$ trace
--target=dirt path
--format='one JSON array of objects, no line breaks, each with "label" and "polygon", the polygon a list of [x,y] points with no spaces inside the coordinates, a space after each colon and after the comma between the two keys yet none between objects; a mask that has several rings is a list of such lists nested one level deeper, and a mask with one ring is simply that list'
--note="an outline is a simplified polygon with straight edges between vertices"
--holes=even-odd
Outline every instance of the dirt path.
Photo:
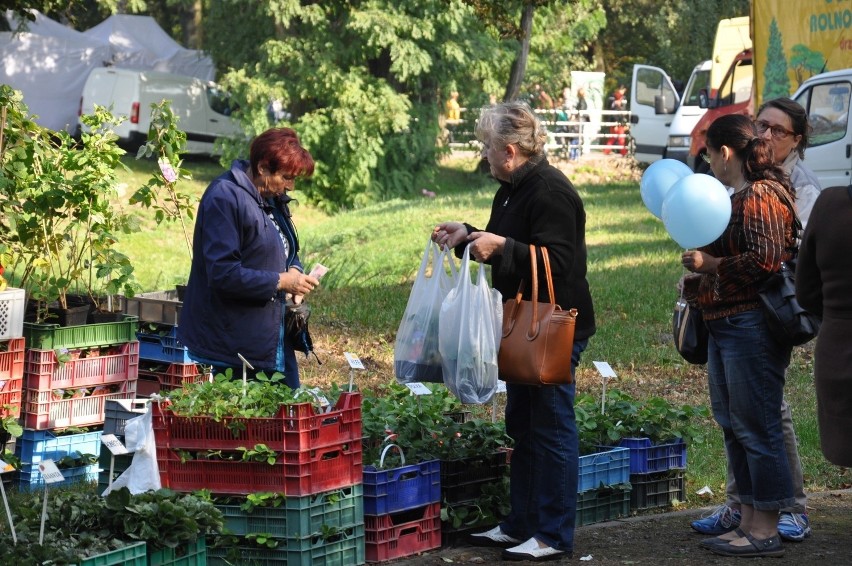
[{"label": "dirt path", "polygon": [[[550,564],[587,564],[591,566],[656,565],[731,565],[739,563],[733,559],[714,555],[698,547],[698,542],[704,537],[690,529],[689,523],[707,510],[694,509],[663,514],[632,517],[624,520],[586,526],[577,529],[575,539],[575,553],[573,558],[550,562]],[[802,543],[785,543],[786,554],[778,564],[793,565],[819,564],[829,566],[852,564],[852,489],[825,493],[809,494],[809,515],[814,534]],[[492,564],[501,562],[499,549],[454,547],[392,562],[396,566],[432,566],[454,564]],[[590,555],[589,560],[579,560]]]}]

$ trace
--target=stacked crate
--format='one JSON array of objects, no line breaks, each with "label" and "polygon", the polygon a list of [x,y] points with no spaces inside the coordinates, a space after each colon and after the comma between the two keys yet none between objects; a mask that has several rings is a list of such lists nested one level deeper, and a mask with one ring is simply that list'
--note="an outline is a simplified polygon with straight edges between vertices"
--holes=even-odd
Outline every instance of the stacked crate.
[{"label": "stacked crate", "polygon": [[629,483],[630,461],[630,449],[618,447],[605,447],[599,452],[579,457],[578,470],[578,490],[575,526],[581,526],[629,515],[631,487]]},{"label": "stacked crate", "polygon": [[[328,410],[319,410],[309,403],[282,406],[278,414],[270,418],[236,418],[217,421],[208,417],[182,417],[154,405],[154,427],[162,486],[184,493],[206,488],[216,497],[228,497],[237,503],[220,506],[227,519],[226,525],[239,540],[230,551],[237,554],[237,563],[268,564],[304,564],[319,563],[364,564],[364,521],[361,452],[361,397],[359,393],[342,393],[336,404]],[[261,492],[283,494],[286,498],[278,507],[256,507],[246,512],[246,496]],[[275,452],[274,462],[245,460],[241,448],[252,449],[261,444]],[[225,564],[234,559],[226,547],[210,547],[207,560],[211,564]],[[278,543],[275,548],[251,546],[249,539],[252,534],[270,535]]]},{"label": "stacked crate", "polygon": [[[461,513],[474,514],[481,511],[480,498],[485,490],[498,489],[505,483],[504,493],[508,493],[509,451],[500,450],[486,455],[441,461],[441,500],[448,509],[450,517]],[[480,521],[473,526],[454,527],[450,522],[443,523],[441,537],[443,546],[451,546],[466,542],[467,538],[471,533],[484,530],[494,526],[494,522],[486,524]]]},{"label": "stacked crate", "polygon": [[[127,421],[144,414],[149,410],[149,399],[119,399],[119,400],[106,400],[105,417],[103,429],[103,435],[115,435],[117,440],[126,446],[125,429]],[[100,448],[99,464],[100,470],[98,477],[98,493],[102,494],[114,480],[130,467],[134,453],[121,454],[114,456],[108,447],[102,444]]]},{"label": "stacked crate", "polygon": [[619,445],[630,449],[630,482],[632,487],[630,505],[632,510],[643,510],[671,506],[675,501],[685,501],[686,445],[682,439],[664,443],[653,443],[649,438],[625,438],[620,441]]},{"label": "stacked crate", "polygon": [[61,435],[62,430],[71,427],[100,429],[104,422],[106,400],[135,397],[139,359],[139,344],[135,341],[136,317],[124,317],[123,321],[67,327],[52,324],[22,324],[28,348],[24,352],[23,392],[21,418],[26,432],[15,444],[15,453],[22,463],[19,478],[19,488],[27,490],[44,485],[38,463],[44,460],[80,460],[83,465],[61,470],[67,481],[97,481],[97,463],[87,463],[80,459],[87,454],[96,460],[100,450],[100,431]]},{"label": "stacked crate", "polygon": [[370,563],[384,562],[439,548],[441,544],[441,507],[440,460],[432,460],[386,470],[372,466],[364,467],[364,516],[366,535],[366,561]]},{"label": "stacked crate", "polygon": [[177,328],[183,303],[178,299],[176,291],[160,291],[149,293],[144,293],[125,299],[125,312],[139,317],[140,325],[137,335],[140,345],[140,395],[147,395],[161,391],[167,391],[182,387],[184,383],[198,381],[205,378],[206,370],[204,366],[194,363],[185,347],[177,338]]}]

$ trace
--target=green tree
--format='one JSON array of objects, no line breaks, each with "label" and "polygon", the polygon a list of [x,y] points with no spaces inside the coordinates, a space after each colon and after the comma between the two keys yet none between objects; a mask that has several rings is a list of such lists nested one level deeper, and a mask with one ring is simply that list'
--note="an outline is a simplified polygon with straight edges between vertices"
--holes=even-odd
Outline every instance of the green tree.
[{"label": "green tree", "polygon": [[792,47],[789,63],[794,70],[796,77],[797,87],[803,83],[809,77],[828,70],[827,65],[827,61],[821,52],[815,51],[802,44],[797,44]]},{"label": "green tree", "polygon": [[776,20],[774,16],[770,24],[769,39],[764,70],[764,85],[762,99],[767,100],[790,95],[791,91],[790,81],[787,73],[788,67],[783,47],[783,38],[778,28]]}]

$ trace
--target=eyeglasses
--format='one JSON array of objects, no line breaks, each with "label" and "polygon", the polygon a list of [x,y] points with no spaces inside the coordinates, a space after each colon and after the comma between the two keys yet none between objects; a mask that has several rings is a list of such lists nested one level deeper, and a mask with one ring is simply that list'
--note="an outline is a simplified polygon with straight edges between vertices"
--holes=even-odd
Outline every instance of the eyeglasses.
[{"label": "eyeglasses", "polygon": [[755,123],[758,132],[762,135],[769,129],[773,138],[782,139],[786,138],[787,136],[796,135],[793,131],[787,129],[781,126],[773,125],[761,120],[756,122]]},{"label": "eyeglasses", "polygon": [[709,153],[703,153],[702,155],[701,153],[701,158],[706,162],[704,163],[710,164],[711,160]]}]

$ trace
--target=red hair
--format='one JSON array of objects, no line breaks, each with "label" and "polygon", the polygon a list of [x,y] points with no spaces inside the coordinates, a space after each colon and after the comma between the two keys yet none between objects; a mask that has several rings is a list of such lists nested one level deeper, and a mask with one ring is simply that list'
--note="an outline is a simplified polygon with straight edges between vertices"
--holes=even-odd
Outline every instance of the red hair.
[{"label": "red hair", "polygon": [[280,172],[293,177],[306,177],[312,175],[314,171],[314,160],[308,151],[300,145],[296,132],[289,128],[273,128],[264,132],[255,138],[250,145],[250,162],[253,175],[257,175],[261,165],[265,166],[273,174]]}]

